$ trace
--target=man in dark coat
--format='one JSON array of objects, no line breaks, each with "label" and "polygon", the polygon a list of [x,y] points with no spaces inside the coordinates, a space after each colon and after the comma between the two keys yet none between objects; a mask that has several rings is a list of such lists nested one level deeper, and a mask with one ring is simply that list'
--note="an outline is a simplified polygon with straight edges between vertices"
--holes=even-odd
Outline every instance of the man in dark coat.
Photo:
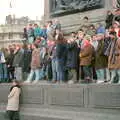
[{"label": "man in dark coat", "polygon": [[97,83],[101,83],[104,82],[105,78],[105,72],[108,66],[108,57],[104,55],[104,35],[102,34],[98,34],[97,37],[98,44],[97,48],[95,52],[95,66],[97,77]]},{"label": "man in dark coat", "polygon": [[14,69],[13,65],[14,55],[14,50],[10,48],[9,49],[9,54],[6,59],[6,62],[8,74],[8,79],[9,81],[7,82],[11,82],[14,78]]},{"label": "man in dark coat", "polygon": [[106,24],[106,29],[107,29],[111,28],[109,27],[112,26],[113,18],[114,16],[111,11],[107,11],[106,22],[105,20]]},{"label": "man in dark coat", "polygon": [[21,80],[22,80],[22,71],[23,61],[23,57],[24,51],[19,44],[18,46],[17,44],[16,49],[14,52],[14,58],[13,63],[13,67],[15,67],[15,75],[16,79]]},{"label": "man in dark coat", "polygon": [[78,52],[77,43],[76,43],[74,38],[70,40],[68,40],[67,49],[67,59],[66,66],[68,70],[68,72],[71,76],[69,83],[74,82],[74,84],[77,80],[77,69],[78,63],[77,65],[78,61],[78,58],[77,60],[78,56]]},{"label": "man in dark coat", "polygon": [[27,48],[27,44],[26,43],[23,47],[24,52],[23,55],[23,60],[21,61],[23,61],[22,65],[23,79],[24,80],[26,80],[28,75],[30,71],[30,67],[32,55],[32,51]]}]

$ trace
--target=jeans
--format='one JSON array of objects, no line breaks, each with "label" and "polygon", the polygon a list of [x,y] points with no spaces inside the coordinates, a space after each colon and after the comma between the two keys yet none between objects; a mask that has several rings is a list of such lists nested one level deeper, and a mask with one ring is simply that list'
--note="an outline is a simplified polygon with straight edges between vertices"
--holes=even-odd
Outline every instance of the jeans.
[{"label": "jeans", "polygon": [[32,68],[28,77],[27,81],[32,81],[32,80],[34,76],[35,73],[35,81],[38,81],[40,77],[40,73],[39,69],[35,69],[33,70]]},{"label": "jeans", "polygon": [[9,82],[7,81],[8,77],[7,67],[5,63],[0,63],[0,82]]},{"label": "jeans", "polygon": [[56,60],[57,74],[57,80],[60,81],[64,81],[65,79],[65,71],[64,66],[65,68],[64,60],[62,59],[58,59]]},{"label": "jeans", "polygon": [[52,72],[53,78],[51,79],[56,80],[57,80],[57,63],[56,59],[52,59]]},{"label": "jeans", "polygon": [[113,83],[114,83],[114,82],[117,76],[118,78],[117,79],[119,82],[120,84],[120,69],[115,69],[117,70],[111,70],[111,78],[110,82]]},{"label": "jeans", "polygon": [[97,76],[97,80],[103,80],[104,82],[105,78],[105,69],[97,69],[96,72]]},{"label": "jeans", "polygon": [[39,79],[41,80],[45,78],[46,74],[45,67],[43,66],[40,70],[40,75],[39,73],[40,77]]},{"label": "jeans", "polygon": [[111,71],[107,68],[106,67],[105,71],[106,69],[105,74],[106,79],[105,77],[106,81],[109,81],[111,77],[110,72]]},{"label": "jeans", "polygon": [[102,80],[105,81],[103,80],[109,81],[110,79],[110,72],[108,68],[106,68],[102,69],[96,70],[97,78],[97,80]]}]

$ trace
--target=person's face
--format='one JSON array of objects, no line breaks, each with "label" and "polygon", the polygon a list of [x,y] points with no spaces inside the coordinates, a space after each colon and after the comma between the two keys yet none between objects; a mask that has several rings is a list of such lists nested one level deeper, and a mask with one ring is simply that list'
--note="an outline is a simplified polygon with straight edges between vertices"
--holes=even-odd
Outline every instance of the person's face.
[{"label": "person's face", "polygon": [[103,39],[103,35],[98,35],[97,38],[97,40],[102,40]]},{"label": "person's face", "polygon": [[93,36],[92,41],[96,41],[97,40],[97,36]]},{"label": "person's face", "polygon": [[90,26],[90,29],[93,30],[95,28],[92,26]]},{"label": "person's face", "polygon": [[80,32],[82,33],[78,33],[78,35],[79,39],[83,39],[84,37],[84,33]]},{"label": "person's face", "polygon": [[28,28],[32,28],[32,27],[31,23]]},{"label": "person's face", "polygon": [[76,36],[75,33],[72,33],[71,36],[74,37]]},{"label": "person's face", "polygon": [[11,50],[12,48],[11,44],[8,48],[8,50]]},{"label": "person's face", "polygon": [[27,49],[31,49],[31,45],[29,43],[27,47],[29,48]]},{"label": "person's face", "polygon": [[118,26],[115,22],[113,25],[114,28],[118,28]]},{"label": "person's face", "polygon": [[17,85],[16,82],[12,82],[13,87],[14,86]]},{"label": "person's face", "polygon": [[106,14],[111,15],[111,11],[107,11],[109,12]]},{"label": "person's face", "polygon": [[100,26],[98,23],[96,26],[96,28],[97,30]]},{"label": "person's face", "polygon": [[39,26],[35,25],[34,24],[34,28],[37,28]]},{"label": "person's face", "polygon": [[88,19],[84,19],[84,22],[88,22]]},{"label": "person's face", "polygon": [[33,43],[32,45],[32,49],[36,49],[35,45]]},{"label": "person's face", "polygon": [[15,50],[16,49],[16,45],[12,45],[12,49]]},{"label": "person's face", "polygon": [[16,50],[19,50],[20,48],[20,46],[16,46]]}]

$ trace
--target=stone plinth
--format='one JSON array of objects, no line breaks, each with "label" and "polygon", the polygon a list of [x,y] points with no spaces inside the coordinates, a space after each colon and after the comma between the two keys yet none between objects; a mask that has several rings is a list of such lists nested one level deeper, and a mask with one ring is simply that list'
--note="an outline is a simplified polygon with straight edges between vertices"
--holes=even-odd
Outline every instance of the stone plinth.
[{"label": "stone plinth", "polygon": [[90,22],[94,24],[99,22],[103,22],[104,21],[106,16],[107,10],[113,10],[112,0],[104,0],[104,8],[91,10],[83,12],[75,13],[76,14],[71,14],[67,15],[63,14],[63,16],[53,17],[50,16],[51,12],[50,7],[51,7],[51,3],[50,1],[52,0],[45,0],[45,9],[44,13],[45,15],[45,19],[46,21],[50,19],[57,19],[61,22],[62,26],[62,29],[66,34],[72,32],[72,31],[76,31],[80,28],[81,22],[83,18],[83,17],[88,16]]},{"label": "stone plinth", "polygon": [[[27,85],[22,87],[22,96],[20,102],[21,100],[21,118],[24,120],[29,120],[27,119],[34,120],[84,120],[82,119],[89,120],[115,120],[120,119],[119,111],[120,109],[120,86],[118,85],[112,85],[106,84],[98,85],[94,84],[86,85],[81,85],[77,84],[75,85],[59,84],[61,85],[56,84],[52,85],[53,84],[39,84],[37,85]],[[7,103],[7,96],[9,92],[10,85],[0,85],[0,116],[2,119],[3,115],[3,111],[5,111],[5,107]]]}]

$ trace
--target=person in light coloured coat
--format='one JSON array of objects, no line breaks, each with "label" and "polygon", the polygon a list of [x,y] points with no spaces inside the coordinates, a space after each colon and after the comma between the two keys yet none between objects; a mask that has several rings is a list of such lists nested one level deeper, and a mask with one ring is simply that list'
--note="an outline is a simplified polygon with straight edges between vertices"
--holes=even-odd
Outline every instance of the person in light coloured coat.
[{"label": "person in light coloured coat", "polygon": [[13,81],[12,86],[10,90],[10,92],[8,96],[8,101],[7,108],[6,109],[9,120],[19,120],[19,102],[21,90],[20,86],[18,82],[19,81]]}]

